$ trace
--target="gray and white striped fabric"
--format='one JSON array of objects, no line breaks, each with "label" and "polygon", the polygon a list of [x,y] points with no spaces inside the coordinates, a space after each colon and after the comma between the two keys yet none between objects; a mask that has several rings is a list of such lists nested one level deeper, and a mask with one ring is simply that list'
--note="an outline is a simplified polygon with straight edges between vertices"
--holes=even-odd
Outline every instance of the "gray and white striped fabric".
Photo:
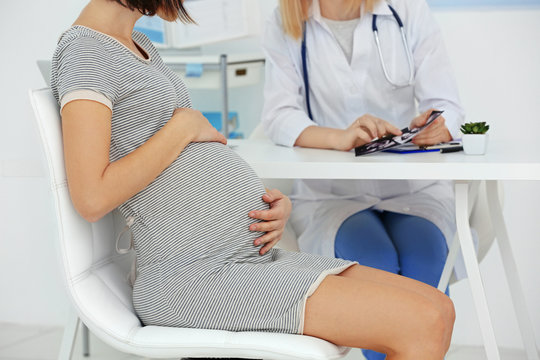
[{"label": "gray and white striped fabric", "polygon": [[[274,249],[261,257],[252,241],[261,234],[248,231],[254,220],[248,217],[248,211],[267,208],[261,197],[266,192],[261,181],[247,164],[228,147],[217,143],[192,143],[186,147],[179,157],[148,186],[118,208],[125,217],[134,217],[132,229],[137,257],[137,279],[134,285],[133,302],[138,315],[145,325],[151,325],[247,331],[302,333],[305,302],[326,275],[339,273],[352,264],[347,261]],[[148,60],[141,58],[113,38],[82,26],[74,26],[63,34],[53,57],[51,85],[58,102],[85,92],[95,94],[91,98],[113,108],[110,161],[118,160],[144,143],[168,121],[177,107],[191,107],[189,95],[181,79],[165,66],[151,42],[141,33],[134,32],[133,39],[150,55]]]}]

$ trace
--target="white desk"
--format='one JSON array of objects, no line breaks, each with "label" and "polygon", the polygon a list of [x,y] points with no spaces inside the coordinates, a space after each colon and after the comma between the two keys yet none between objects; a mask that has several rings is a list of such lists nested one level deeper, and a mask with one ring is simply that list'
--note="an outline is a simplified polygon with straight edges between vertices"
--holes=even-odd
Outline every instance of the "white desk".
[{"label": "white desk", "polygon": [[536,143],[529,145],[526,152],[522,147],[507,147],[505,143],[491,142],[488,147],[488,153],[483,156],[466,156],[462,152],[449,154],[427,153],[405,155],[384,153],[355,157],[353,153],[348,153],[335,151],[275,146],[268,140],[230,140],[229,144],[255,171],[262,179],[418,179],[457,180],[455,185],[456,207],[457,238],[451,246],[439,288],[445,289],[456,257],[461,247],[482,333],[486,352],[490,360],[500,359],[470,230],[469,219],[469,199],[477,195],[479,181],[485,179],[491,219],[499,246],[515,310],[528,358],[532,360],[539,360],[533,328],[528,313],[521,285],[503,217],[499,197],[497,180],[540,180],[540,146]]}]

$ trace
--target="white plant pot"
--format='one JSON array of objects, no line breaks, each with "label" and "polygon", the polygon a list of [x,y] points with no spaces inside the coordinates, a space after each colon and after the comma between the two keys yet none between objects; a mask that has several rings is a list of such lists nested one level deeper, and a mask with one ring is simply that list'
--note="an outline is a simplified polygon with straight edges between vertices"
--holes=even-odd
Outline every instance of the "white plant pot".
[{"label": "white plant pot", "polygon": [[488,139],[488,134],[464,134],[462,140],[463,147],[465,154],[470,155],[484,155],[486,151],[487,147]]}]

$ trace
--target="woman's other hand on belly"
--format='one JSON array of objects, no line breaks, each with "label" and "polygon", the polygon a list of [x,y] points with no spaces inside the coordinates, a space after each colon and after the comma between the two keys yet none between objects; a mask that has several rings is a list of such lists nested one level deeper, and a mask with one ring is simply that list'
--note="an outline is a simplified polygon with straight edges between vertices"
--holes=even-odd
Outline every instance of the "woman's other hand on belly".
[{"label": "woman's other hand on belly", "polygon": [[226,138],[213,127],[208,120],[204,117],[200,111],[190,108],[176,108],[170,121],[177,121],[180,125],[184,127],[183,133],[190,134],[191,142],[218,142],[224,144],[228,143],[227,142]]},{"label": "woman's other hand on belly", "polygon": [[291,212],[292,206],[290,199],[286,196],[276,189],[271,190],[267,190],[267,193],[263,195],[262,200],[270,205],[270,209],[268,210],[251,211],[248,215],[252,218],[262,220],[261,222],[250,225],[250,231],[254,231],[265,232],[265,234],[254,241],[255,246],[265,245],[259,251],[260,255],[264,255],[268,251],[281,239],[286,225]]}]

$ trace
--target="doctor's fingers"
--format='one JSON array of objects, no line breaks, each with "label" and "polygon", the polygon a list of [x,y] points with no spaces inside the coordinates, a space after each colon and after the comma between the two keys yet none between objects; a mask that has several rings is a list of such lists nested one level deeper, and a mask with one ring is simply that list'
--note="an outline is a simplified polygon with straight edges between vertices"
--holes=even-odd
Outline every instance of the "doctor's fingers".
[{"label": "doctor's fingers", "polygon": [[452,137],[450,133],[446,127],[441,127],[434,130],[428,134],[422,134],[421,133],[422,137],[419,135],[413,139],[413,143],[417,145],[424,146],[434,145],[439,143],[451,141]]},{"label": "doctor's fingers", "polygon": [[382,120],[381,126],[382,125],[384,129],[382,135],[389,134],[397,135],[401,135],[402,133],[402,131],[398,128],[392,124],[386,121]]},{"label": "doctor's fingers", "polygon": [[356,128],[352,130],[355,137],[355,139],[354,143],[357,145],[360,139],[363,143],[367,143],[371,141],[375,136],[373,136],[370,132],[363,128]]},{"label": "doctor's fingers", "polygon": [[426,122],[429,116],[434,110],[435,109],[430,109],[426,111],[413,119],[410,125],[410,129],[415,128],[423,126]]},{"label": "doctor's fingers", "polygon": [[378,136],[378,134],[377,119],[374,117],[370,115],[363,115],[363,116],[355,120],[351,127],[357,129],[355,128],[360,128],[362,129],[369,134],[374,138]]},{"label": "doctor's fingers", "polygon": [[369,126],[370,131],[373,136],[373,138],[377,137],[381,137],[387,134],[400,135],[402,134],[401,130],[389,122],[383,119],[379,118],[373,116],[368,114],[363,116],[357,120],[363,126]]},{"label": "doctor's fingers", "polygon": [[435,120],[427,127],[420,133],[417,136],[417,138],[424,138],[424,137],[428,138],[432,137],[436,134],[439,134],[445,130],[447,130],[446,124],[445,123],[445,119],[442,117],[440,117]]}]

